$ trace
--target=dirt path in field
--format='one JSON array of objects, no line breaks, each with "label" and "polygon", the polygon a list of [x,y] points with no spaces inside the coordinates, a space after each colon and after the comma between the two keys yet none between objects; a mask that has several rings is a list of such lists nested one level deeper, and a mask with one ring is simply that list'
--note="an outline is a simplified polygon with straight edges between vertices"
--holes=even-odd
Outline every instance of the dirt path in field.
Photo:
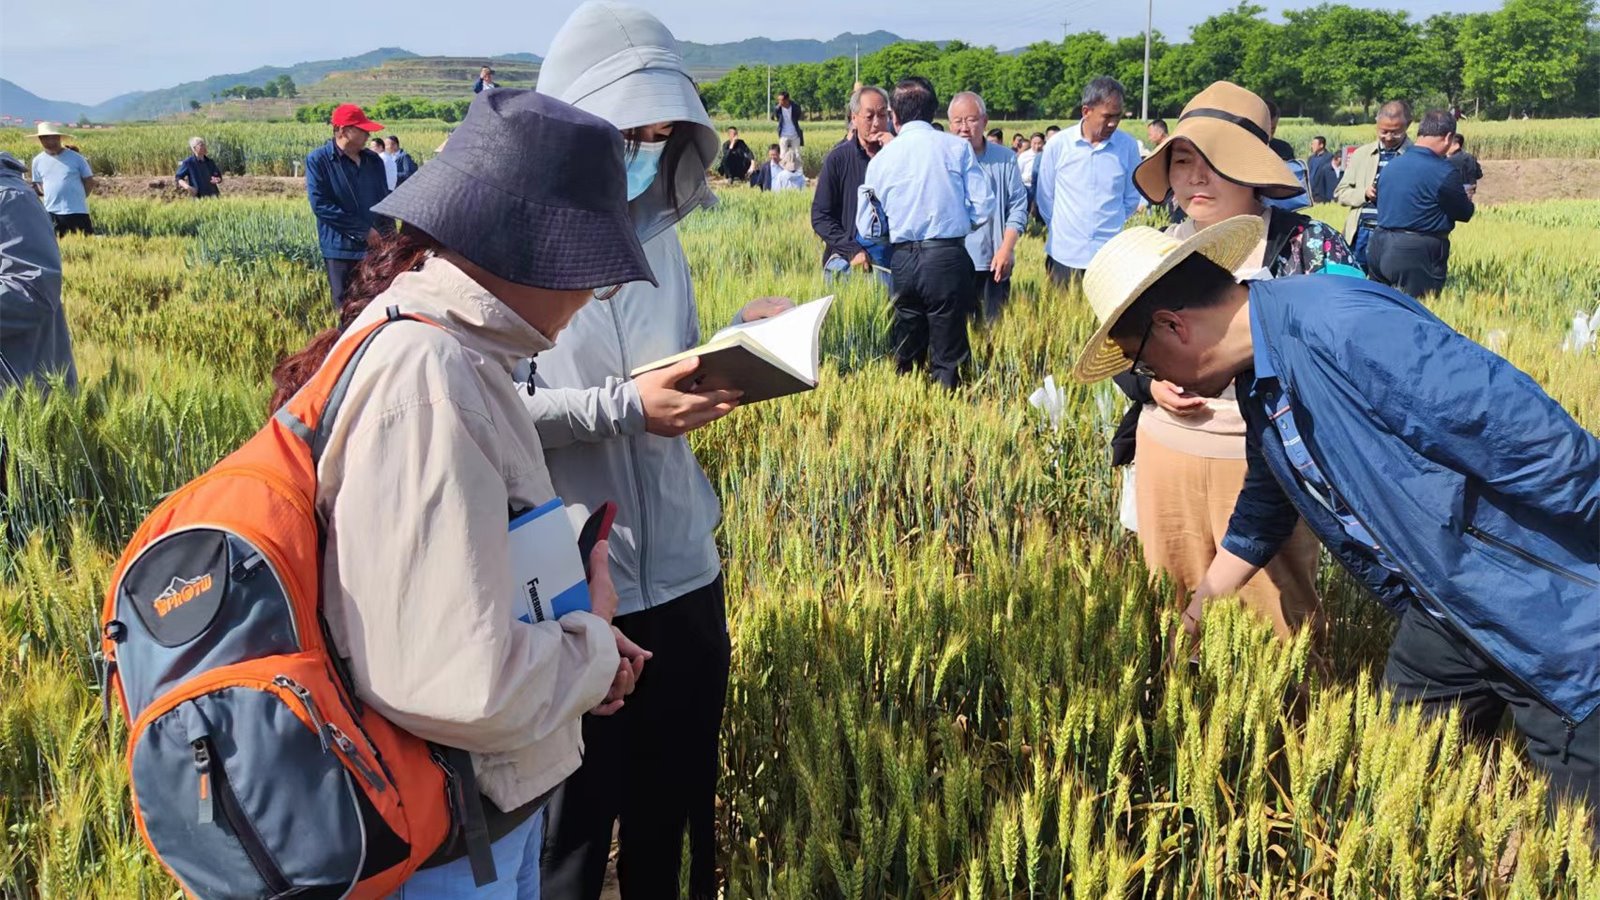
[{"label": "dirt path in field", "polygon": [[[1533,160],[1482,160],[1485,175],[1478,188],[1477,203],[1485,205],[1558,199],[1600,199],[1600,159],[1537,159]],[[175,187],[171,179],[154,176],[110,176],[97,179],[97,193],[113,196],[184,199],[186,195]],[[282,197],[304,195],[304,182],[302,178],[269,176],[231,176],[224,179],[222,190],[225,196]]]},{"label": "dirt path in field", "polygon": [[1476,203],[1486,205],[1514,202],[1527,202],[1557,199],[1600,199],[1600,159],[1540,159],[1536,160],[1483,160],[1484,177],[1477,188]]}]

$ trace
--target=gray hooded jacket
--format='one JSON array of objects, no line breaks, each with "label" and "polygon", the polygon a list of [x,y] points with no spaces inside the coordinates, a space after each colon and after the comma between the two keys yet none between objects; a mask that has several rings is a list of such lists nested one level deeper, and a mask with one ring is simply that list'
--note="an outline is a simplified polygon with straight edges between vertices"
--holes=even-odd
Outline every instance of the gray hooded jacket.
[{"label": "gray hooded jacket", "polygon": [[50,218],[32,187],[23,179],[24,165],[9,153],[0,151],[0,391],[31,379],[43,387],[45,377],[61,373],[68,388],[76,386],[77,378],[68,328],[61,303],[62,267],[59,247]]},{"label": "gray hooded jacket", "polygon": [[720,503],[685,439],[648,435],[640,395],[627,374],[639,365],[683,351],[701,342],[689,267],[674,225],[693,210],[715,203],[705,174],[717,154],[718,139],[669,30],[649,12],[621,4],[591,1],[577,8],[556,36],[541,67],[536,89],[606,119],[622,130],[664,121],[676,123],[662,169],[678,154],[671,185],[663,173],[630,205],[638,233],[659,287],[641,281],[627,285],[610,301],[589,303],[562,333],[560,343],[535,359],[534,390],[525,400],[543,443],[553,486],[565,502],[588,511],[609,498],[619,506],[610,542],[612,575],[620,598],[619,615],[657,606],[713,582],[722,568],[713,535],[720,518]]}]

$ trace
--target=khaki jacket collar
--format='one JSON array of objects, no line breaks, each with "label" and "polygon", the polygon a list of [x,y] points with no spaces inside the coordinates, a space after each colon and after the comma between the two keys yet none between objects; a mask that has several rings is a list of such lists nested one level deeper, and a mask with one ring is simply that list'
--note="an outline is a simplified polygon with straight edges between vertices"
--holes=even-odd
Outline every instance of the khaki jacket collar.
[{"label": "khaki jacket collar", "polygon": [[397,276],[384,298],[403,312],[427,317],[454,337],[463,348],[477,353],[507,371],[508,379],[516,363],[551,348],[551,341],[451,262],[439,257],[429,257],[419,271],[407,272]]}]

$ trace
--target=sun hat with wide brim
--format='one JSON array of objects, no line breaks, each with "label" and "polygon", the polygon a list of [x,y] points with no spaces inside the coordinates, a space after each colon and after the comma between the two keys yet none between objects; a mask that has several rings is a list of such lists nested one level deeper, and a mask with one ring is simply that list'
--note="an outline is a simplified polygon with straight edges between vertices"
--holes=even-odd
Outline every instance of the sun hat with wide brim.
[{"label": "sun hat with wide brim", "polygon": [[41,122],[37,125],[35,137],[42,137],[51,136],[64,137],[69,136],[58,130],[52,123],[46,122]]},{"label": "sun hat with wide brim", "polygon": [[478,94],[444,149],[373,208],[374,213],[393,217],[424,232],[491,273],[513,283],[555,290],[591,289],[642,281],[656,282],[638,238],[629,211],[622,136],[611,123],[541,93],[502,88]]},{"label": "sun hat with wide brim", "polygon": [[1265,221],[1259,216],[1250,215],[1231,218],[1202,230],[1183,242],[1154,228],[1139,226],[1122,231],[1094,255],[1083,277],[1083,292],[1101,324],[1082,349],[1072,375],[1078,382],[1091,383],[1127,371],[1131,364],[1119,347],[1108,336],[1120,317],[1155,283],[1188,257],[1198,254],[1231,273],[1249,257],[1265,236]]},{"label": "sun hat with wide brim", "polygon": [[1184,109],[1174,130],[1135,170],[1133,178],[1141,194],[1152,203],[1164,202],[1171,187],[1168,171],[1171,148],[1175,141],[1186,140],[1202,154],[1213,171],[1230,181],[1258,189],[1264,196],[1280,199],[1300,194],[1305,188],[1270,147],[1270,114],[1265,102],[1258,95],[1233,83],[1219,80],[1195,96]]}]

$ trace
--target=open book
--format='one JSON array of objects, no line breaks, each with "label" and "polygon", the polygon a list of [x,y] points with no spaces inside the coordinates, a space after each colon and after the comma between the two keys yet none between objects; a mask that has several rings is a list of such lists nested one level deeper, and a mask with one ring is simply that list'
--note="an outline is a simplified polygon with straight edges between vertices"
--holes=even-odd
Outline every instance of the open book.
[{"label": "open book", "polygon": [[739,403],[748,404],[813,389],[817,383],[819,360],[819,338],[822,321],[835,298],[828,296],[798,306],[777,316],[732,326],[716,333],[709,342],[681,353],[640,366],[630,373],[635,376],[698,357],[701,365],[681,388],[686,390],[731,389],[744,391]]}]

